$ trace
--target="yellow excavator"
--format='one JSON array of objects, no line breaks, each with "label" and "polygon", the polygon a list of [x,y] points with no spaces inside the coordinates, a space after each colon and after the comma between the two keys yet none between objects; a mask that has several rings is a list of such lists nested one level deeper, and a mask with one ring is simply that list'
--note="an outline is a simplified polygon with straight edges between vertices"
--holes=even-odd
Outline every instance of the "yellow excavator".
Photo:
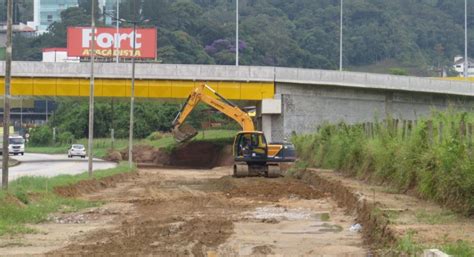
[{"label": "yellow excavator", "polygon": [[[195,107],[201,102],[206,104],[223,113],[237,122],[242,127],[242,131],[237,134],[234,140],[233,147],[233,154],[234,160],[233,173],[234,177],[260,176],[273,177],[277,177],[281,175],[279,162],[295,162],[295,147],[290,143],[267,143],[264,133],[260,131],[255,131],[255,127],[251,117],[236,105],[225,98],[205,83],[193,89],[182,108],[172,123],[173,126],[172,133],[177,142],[184,142],[192,138],[197,135],[197,131],[190,126],[183,123]],[[205,93],[206,89],[216,97]]]}]

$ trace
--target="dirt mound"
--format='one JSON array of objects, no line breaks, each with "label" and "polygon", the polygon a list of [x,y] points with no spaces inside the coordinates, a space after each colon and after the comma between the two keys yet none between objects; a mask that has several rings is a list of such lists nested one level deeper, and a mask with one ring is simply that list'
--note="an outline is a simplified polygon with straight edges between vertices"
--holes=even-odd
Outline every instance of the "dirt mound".
[{"label": "dirt mound", "polygon": [[[232,150],[232,146],[224,146],[212,143],[213,142],[196,142],[192,142],[180,145],[170,152],[163,149],[158,149],[151,146],[143,145],[135,146],[133,150],[133,160],[143,167],[153,166],[191,168],[203,169],[208,168],[212,168],[220,166],[229,166],[233,164]],[[128,150],[125,150],[120,153],[122,159],[128,159]],[[113,157],[111,152],[107,158],[110,161]]]},{"label": "dirt mound", "polygon": [[121,153],[117,151],[112,151],[108,152],[108,153],[105,159],[105,160],[115,162],[119,162],[123,160]]},{"label": "dirt mound", "polygon": [[119,174],[112,176],[99,179],[84,180],[72,185],[57,187],[54,188],[54,192],[59,195],[65,197],[77,197],[81,195],[94,192],[110,187],[114,187],[117,183],[122,182],[132,177],[137,176],[137,173],[125,173],[123,174]]},{"label": "dirt mound", "polygon": [[225,177],[216,181],[216,185],[221,188],[225,188],[224,191],[229,198],[238,197],[253,198],[253,199],[276,202],[280,199],[285,197],[289,198],[312,199],[316,199],[324,197],[323,193],[310,185],[301,183],[300,181],[288,178],[271,179],[263,178],[251,178],[237,179],[230,177]]},{"label": "dirt mound", "polygon": [[[207,196],[200,194],[198,188],[204,185],[205,181],[194,181],[199,183],[195,184],[191,181],[183,180],[168,180],[163,176],[149,171],[145,171],[138,176],[138,186],[141,190],[134,189],[114,193],[112,197],[119,197],[121,202],[132,202],[135,210],[127,213],[127,217],[122,219],[116,228],[99,230],[87,236],[86,241],[76,242],[60,250],[47,254],[51,256],[183,256],[208,256],[208,252],[212,251],[227,240],[233,232],[234,227],[230,215],[226,215],[226,211],[238,208],[224,198],[215,195]],[[178,186],[181,190],[175,190]]]},{"label": "dirt mound", "polygon": [[208,142],[191,142],[186,144],[181,145],[174,150],[171,155],[171,160],[170,164],[173,166],[180,167],[207,168],[211,168],[217,166],[221,157],[221,153],[222,147]]},{"label": "dirt mound", "polygon": [[[204,217],[187,220],[178,218],[160,221],[154,220],[136,220],[124,221],[120,227],[116,230],[110,231],[102,231],[89,238],[90,243],[96,241],[92,244],[80,244],[72,245],[67,248],[67,255],[88,256],[86,255],[101,256],[193,256],[203,257],[208,255],[206,253],[208,248],[215,247],[223,243],[232,233],[233,229],[233,225],[231,221],[226,219],[216,219],[212,217]],[[50,256],[63,256],[53,252]]]},{"label": "dirt mound", "polygon": [[9,193],[7,193],[3,199],[2,198],[0,204],[4,205],[5,204],[13,205],[17,207],[23,208],[27,205],[16,196],[13,195]]},{"label": "dirt mound", "polygon": [[[170,155],[165,151],[151,146],[145,145],[135,145],[132,151],[133,153],[133,161],[137,163],[153,164],[157,166],[170,166]],[[128,149],[120,151],[120,155],[123,160],[128,160]],[[112,159],[113,157],[110,152],[106,159],[113,161]]]}]

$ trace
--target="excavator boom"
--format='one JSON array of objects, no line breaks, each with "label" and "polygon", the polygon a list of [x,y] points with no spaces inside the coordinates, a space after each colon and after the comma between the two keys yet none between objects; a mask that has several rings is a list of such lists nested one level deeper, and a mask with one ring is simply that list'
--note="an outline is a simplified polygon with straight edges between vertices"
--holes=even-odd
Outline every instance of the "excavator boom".
[{"label": "excavator boom", "polygon": [[[241,126],[244,131],[254,131],[255,129],[252,119],[247,113],[243,111],[237,106],[225,98],[206,84],[202,84],[194,89],[188,98],[173,122],[173,129],[172,131],[173,135],[178,142],[183,142],[189,140],[198,134],[195,129],[188,125],[183,124],[186,119],[195,107],[201,102],[202,102],[212,107],[233,119]],[[207,88],[216,98],[204,93]]]}]

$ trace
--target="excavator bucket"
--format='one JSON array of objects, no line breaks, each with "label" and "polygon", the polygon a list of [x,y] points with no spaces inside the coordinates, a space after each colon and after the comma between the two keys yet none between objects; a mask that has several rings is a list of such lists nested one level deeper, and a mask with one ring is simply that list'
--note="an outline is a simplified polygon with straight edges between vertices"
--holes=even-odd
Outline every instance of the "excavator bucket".
[{"label": "excavator bucket", "polygon": [[196,136],[198,133],[198,131],[190,125],[184,124],[174,129],[173,128],[172,133],[174,137],[177,142],[184,142],[189,140]]}]

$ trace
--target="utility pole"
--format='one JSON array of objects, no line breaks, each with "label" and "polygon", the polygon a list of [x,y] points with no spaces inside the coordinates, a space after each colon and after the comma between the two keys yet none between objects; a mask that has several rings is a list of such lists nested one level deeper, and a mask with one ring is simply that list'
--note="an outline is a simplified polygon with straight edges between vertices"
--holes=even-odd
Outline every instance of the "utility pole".
[{"label": "utility pole", "polygon": [[45,118],[47,124],[48,122],[48,101],[46,98],[45,103]]},{"label": "utility pole", "polygon": [[91,62],[90,69],[91,67],[90,74],[90,86],[89,107],[89,124],[88,147],[88,173],[91,178],[93,174],[93,136],[94,114],[94,72],[95,50],[95,0],[91,0],[91,27],[92,31],[90,55],[90,64]]},{"label": "utility pole", "polygon": [[23,97],[20,97],[20,129],[24,128],[23,127]]},{"label": "utility pole", "polygon": [[340,7],[340,54],[339,67],[339,71],[342,71],[343,67],[343,1],[345,0],[341,0]]},{"label": "utility pole", "polygon": [[464,41],[465,45],[464,64],[464,78],[468,78],[469,74],[468,73],[469,66],[468,55],[468,50],[467,25],[467,0],[465,0],[465,43]]},{"label": "utility pole", "polygon": [[236,53],[236,66],[239,66],[239,0],[236,0],[236,43],[234,44],[236,44],[235,48],[236,47],[235,51]]},{"label": "utility pole", "polygon": [[120,49],[119,43],[120,45],[119,28],[120,23],[119,16],[119,2],[120,4],[119,0],[116,0],[116,31],[115,42],[116,52],[117,50],[116,57],[116,63],[119,63],[119,59],[120,55],[119,53]]},{"label": "utility pole", "polygon": [[10,108],[10,97],[11,75],[12,51],[12,36],[13,0],[8,0],[7,7],[7,37],[5,59],[5,71],[4,106],[3,129],[2,170],[2,187],[4,190],[8,190],[9,170],[8,164],[9,160],[9,152],[8,148],[9,142],[9,130]]},{"label": "utility pole", "polygon": [[133,32],[133,41],[132,62],[132,74],[131,89],[130,110],[130,114],[129,135],[129,167],[132,168],[133,166],[133,141],[134,119],[134,111],[135,77],[135,65],[136,43],[136,26],[138,21],[137,20],[137,14],[135,0],[134,2],[134,11]]}]

